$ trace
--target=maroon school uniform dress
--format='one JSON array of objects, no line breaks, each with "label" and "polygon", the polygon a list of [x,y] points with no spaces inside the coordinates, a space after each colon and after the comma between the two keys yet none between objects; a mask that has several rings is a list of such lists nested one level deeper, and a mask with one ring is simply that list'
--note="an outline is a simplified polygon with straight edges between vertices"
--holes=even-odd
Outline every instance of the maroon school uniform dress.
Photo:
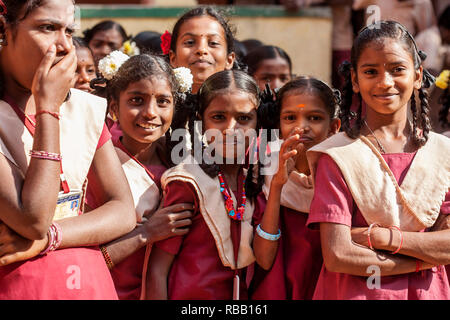
[{"label": "maroon school uniform dress", "polygon": [[[189,182],[173,181],[166,185],[164,203],[165,207],[178,203],[194,203],[194,214],[188,235],[174,237],[155,243],[157,247],[175,256],[168,278],[168,299],[173,300],[231,300],[233,296],[233,281],[235,273],[232,269],[223,265],[218,253],[215,241],[202,215],[199,211],[199,200],[194,188]],[[245,268],[240,270],[240,298],[244,300],[248,297],[245,282]],[[257,199],[254,211],[264,210],[265,199],[262,194]],[[241,193],[244,176],[239,174],[238,181],[238,193],[233,191],[237,199],[241,200]],[[232,221],[231,228],[238,228],[238,222]],[[218,184],[216,192],[220,192]]]},{"label": "maroon school uniform dress", "polygon": [[[117,300],[117,296],[112,279],[98,246],[60,249],[50,252],[44,256],[38,256],[26,261],[14,263],[0,268],[0,300]],[[111,138],[108,130],[105,126],[96,149],[99,148]]]},{"label": "maroon school uniform dress", "polygon": [[[250,287],[250,299],[255,300],[308,300],[312,299],[315,287],[321,268],[323,262],[320,242],[320,234],[318,230],[312,230],[305,225],[309,214],[296,211],[281,205],[280,210],[280,223],[281,236],[279,240],[278,250],[273,264],[270,270],[266,271],[260,267],[255,262],[255,272],[252,283]],[[260,217],[255,217],[255,227],[259,224],[262,218],[262,214]]]},{"label": "maroon school uniform dress", "polygon": [[[423,300],[430,299],[450,299],[450,291],[448,278],[444,267],[440,266],[421,272],[381,277],[380,289],[369,289],[367,283],[367,277],[356,276],[348,274],[330,272],[323,265],[313,299],[371,299]],[[328,155],[321,155],[317,167],[315,195],[312,202],[307,226],[324,222],[342,224],[352,227],[367,227],[368,225],[355,203],[338,166]],[[400,185],[413,161],[415,153],[398,153],[394,154],[382,154],[383,157]],[[440,210],[440,214],[450,214],[450,196],[448,192]]]},{"label": "maroon school uniform dress", "polygon": [[[118,296],[120,300],[139,300],[141,293],[143,268],[145,256],[146,248],[145,246],[130,255],[112,268],[111,273]],[[146,167],[151,179],[156,183],[159,189],[161,188],[161,184],[160,180],[162,175],[167,168],[166,166],[160,165],[150,165]],[[127,152],[125,148],[121,143],[119,138],[121,131],[119,135],[113,134],[113,144],[124,151]]]}]

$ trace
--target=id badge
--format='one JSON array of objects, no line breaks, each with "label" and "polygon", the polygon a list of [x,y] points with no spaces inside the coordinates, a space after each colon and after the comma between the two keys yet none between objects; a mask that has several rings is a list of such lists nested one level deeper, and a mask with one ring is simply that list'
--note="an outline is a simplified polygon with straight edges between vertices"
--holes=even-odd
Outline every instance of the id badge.
[{"label": "id badge", "polygon": [[59,192],[58,196],[57,205],[55,210],[55,214],[53,220],[59,220],[65,218],[77,216],[79,215],[82,199],[83,194],[82,190],[77,190],[75,189],[68,193]]}]

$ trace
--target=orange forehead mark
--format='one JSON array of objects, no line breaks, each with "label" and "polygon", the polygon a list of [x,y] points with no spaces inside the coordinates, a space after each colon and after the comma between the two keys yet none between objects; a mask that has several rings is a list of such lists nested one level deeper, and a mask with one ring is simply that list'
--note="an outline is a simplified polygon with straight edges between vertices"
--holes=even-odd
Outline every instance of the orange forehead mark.
[{"label": "orange forehead mark", "polygon": [[302,108],[306,107],[305,106],[304,104],[300,104],[298,105],[297,106],[297,107]]}]

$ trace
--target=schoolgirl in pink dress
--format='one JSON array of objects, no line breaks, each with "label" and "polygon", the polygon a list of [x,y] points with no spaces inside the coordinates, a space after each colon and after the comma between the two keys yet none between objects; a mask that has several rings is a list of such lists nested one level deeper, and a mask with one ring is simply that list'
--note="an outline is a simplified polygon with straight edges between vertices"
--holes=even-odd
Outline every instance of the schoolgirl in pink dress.
[{"label": "schoolgirl in pink dress", "polygon": [[[400,24],[392,21],[383,21],[361,30],[353,45],[351,62],[343,66],[347,80],[342,108],[344,132],[337,134],[308,150],[307,155],[314,178],[315,194],[311,204],[308,226],[320,226],[324,264],[314,294],[314,299],[395,299],[404,300],[427,299],[450,299],[450,289],[444,265],[450,262],[449,232],[448,227],[450,172],[450,142],[448,138],[432,132],[429,124],[427,90],[433,80],[430,74],[420,66],[426,55],[418,49],[411,34]],[[349,106],[354,91],[367,106],[365,119],[361,115],[361,106],[352,122]]]},{"label": "schoolgirl in pink dress", "polygon": [[269,94],[267,103],[262,104],[260,108],[267,108],[266,124],[262,124],[269,129],[280,128],[280,138],[284,139],[279,152],[275,152],[278,159],[274,167],[276,173],[266,176],[266,184],[262,187],[268,201],[263,215],[255,218],[256,231],[253,246],[256,259],[255,274],[251,287],[251,299],[303,300],[312,298],[322,264],[322,257],[319,231],[307,228],[306,223],[310,206],[314,192],[306,155],[306,150],[339,131],[340,125],[339,113],[340,93],[331,89],[327,84],[315,78],[299,77],[285,84],[277,94],[276,103]]},{"label": "schoolgirl in pink dress", "polygon": [[[236,139],[236,135],[240,133],[249,134],[256,133],[258,118],[258,88],[255,81],[247,74],[240,71],[231,70],[216,73],[205,81],[198,94],[199,105],[195,112],[187,114],[192,141],[193,151],[186,154],[179,164],[165,172],[162,178],[162,184],[164,191],[164,206],[182,202],[188,202],[194,204],[194,213],[189,232],[183,237],[174,237],[167,240],[155,243],[149,258],[146,285],[146,299],[204,300],[215,299],[221,300],[247,299],[247,267],[255,261],[251,245],[253,236],[252,216],[259,210],[263,210],[265,199],[259,196],[263,180],[258,166],[254,163],[245,164],[246,152],[252,140],[250,135],[244,139]],[[195,121],[201,121],[200,135],[194,130]]]},{"label": "schoolgirl in pink dress", "polygon": [[[2,232],[0,251],[0,299],[118,299],[113,283],[98,246],[102,243],[111,241],[132,230],[136,223],[131,195],[104,122],[107,101],[75,89],[70,89],[76,66],[76,56],[71,37],[73,32],[75,8],[72,1],[49,0],[40,2],[0,0],[2,24],[0,60],[2,76],[0,110],[0,173],[2,184],[0,195],[0,216]],[[86,182],[90,167],[104,188],[104,206],[83,215]]]},{"label": "schoolgirl in pink dress", "polygon": [[[184,203],[158,210],[162,196],[160,178],[168,166],[164,139],[171,124],[176,104],[183,101],[176,73],[165,60],[159,57],[145,54],[133,56],[129,58],[117,52],[105,58],[109,59],[119,67],[116,73],[109,76],[105,68],[105,60],[99,61],[100,71],[105,73],[108,78],[106,82],[106,94],[110,110],[118,120],[121,130],[117,130],[113,136],[113,143],[127,178],[133,197],[138,225],[133,231],[101,247],[103,253],[112,275],[119,299],[138,300],[141,295],[141,287],[145,253],[149,254],[152,243],[171,236],[185,234],[188,229],[183,228],[190,224],[189,205]],[[89,189],[88,200],[95,207],[101,198],[101,194],[94,181]],[[116,53],[124,59],[123,65],[114,60]]]}]

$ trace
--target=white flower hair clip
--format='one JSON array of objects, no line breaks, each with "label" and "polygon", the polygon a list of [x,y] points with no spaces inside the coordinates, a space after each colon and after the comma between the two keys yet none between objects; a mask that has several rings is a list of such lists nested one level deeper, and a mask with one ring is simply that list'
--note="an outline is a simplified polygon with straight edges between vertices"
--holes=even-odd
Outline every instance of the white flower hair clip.
[{"label": "white flower hair clip", "polygon": [[180,68],[173,69],[177,83],[178,83],[180,93],[186,93],[190,91],[192,87],[193,81],[193,76],[189,68],[183,67],[178,67]]},{"label": "white flower hair clip", "polygon": [[111,53],[107,56],[99,61],[98,68],[100,72],[103,76],[105,79],[110,80],[113,78],[119,69],[121,65],[129,59],[129,56],[120,51],[116,50]]},{"label": "white flower hair clip", "polygon": [[135,42],[133,42],[129,40],[128,40],[126,41],[125,41],[120,49],[120,51],[127,55],[131,57],[132,56],[139,55],[140,53],[140,51]]}]

